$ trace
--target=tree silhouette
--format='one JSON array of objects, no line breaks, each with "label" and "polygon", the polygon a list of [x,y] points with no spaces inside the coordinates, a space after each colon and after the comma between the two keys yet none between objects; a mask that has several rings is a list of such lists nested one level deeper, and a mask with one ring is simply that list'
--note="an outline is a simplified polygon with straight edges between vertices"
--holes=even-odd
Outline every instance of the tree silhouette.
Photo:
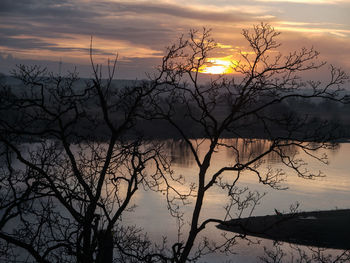
[{"label": "tree silhouette", "polygon": [[[205,29],[201,32],[191,30],[188,39],[181,37],[178,42],[168,48],[159,68],[159,74],[153,77],[154,85],[158,86],[158,93],[150,95],[149,118],[161,119],[169,123],[188,145],[196,165],[196,182],[194,186],[193,203],[193,210],[190,216],[189,231],[184,233],[185,237],[177,243],[170,261],[177,262],[195,261],[203,254],[219,250],[229,251],[236,237],[226,238],[222,244],[209,245],[208,238],[198,242],[198,235],[211,223],[226,224],[226,220],[237,217],[233,209],[234,205],[240,210],[246,209],[249,204],[253,207],[260,201],[262,195],[237,188],[237,182],[242,175],[256,177],[258,182],[277,189],[283,188],[281,181],[285,175],[284,170],[269,168],[265,174],[259,168],[265,157],[272,154],[277,155],[282,163],[302,178],[312,179],[323,175],[319,172],[314,173],[307,169],[307,163],[287,151],[291,146],[324,163],[328,162],[326,158],[315,150],[331,148],[338,137],[332,125],[326,121],[313,123],[307,115],[299,115],[292,111],[278,111],[278,107],[288,100],[302,98],[306,100],[321,98],[340,103],[346,103],[348,98],[341,94],[342,86],[348,81],[348,76],[341,70],[331,65],[329,71],[330,77],[329,82],[305,81],[300,77],[300,73],[317,70],[326,65],[317,61],[318,51],[306,48],[284,55],[277,51],[280,45],[277,39],[279,35],[270,25],[262,23],[251,30],[243,30],[243,35],[250,47],[249,52],[240,52],[240,59],[232,64],[233,70],[239,74],[237,78],[228,79],[223,76],[214,79],[204,85],[199,82],[200,71],[206,65],[212,51],[217,47],[210,35],[210,30]],[[231,199],[224,218],[203,218],[203,207],[206,195],[212,187],[220,187]],[[270,140],[270,146],[262,152],[254,153],[248,158],[244,159],[238,147],[221,138],[226,137],[248,137],[257,135]],[[231,163],[212,169],[213,155],[224,148],[234,151]],[[183,214],[178,208],[181,204],[168,203],[178,220],[183,220]],[[186,125],[186,120],[196,127],[195,132]],[[191,253],[197,239],[199,249]],[[185,109],[179,116],[178,103]],[[254,139],[246,139],[245,144],[254,143]]]},{"label": "tree silhouette", "polygon": [[[93,63],[91,52],[93,76],[87,83],[79,80],[76,71],[64,77],[56,76],[37,66],[28,66],[20,65],[13,74],[23,85],[19,91],[2,83],[1,91],[0,122],[1,160],[0,187],[0,252],[8,261],[43,262],[112,262],[113,248],[122,249],[123,244],[114,238],[112,233],[129,231],[128,238],[136,237],[136,229],[126,229],[120,226],[121,215],[125,210],[133,208],[129,204],[139,187],[157,190],[162,183],[163,171],[169,170],[168,164],[156,143],[145,142],[135,128],[136,117],[143,108],[143,100],[152,91],[141,84],[140,87],[111,87],[117,60],[109,68],[108,79],[102,80],[101,68]],[[156,169],[146,170],[150,164]]]}]

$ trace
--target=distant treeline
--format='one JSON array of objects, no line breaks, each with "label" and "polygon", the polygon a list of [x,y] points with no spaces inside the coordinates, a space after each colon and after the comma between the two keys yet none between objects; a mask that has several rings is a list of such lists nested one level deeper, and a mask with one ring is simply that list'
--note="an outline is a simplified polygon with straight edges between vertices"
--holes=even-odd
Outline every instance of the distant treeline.
[{"label": "distant treeline", "polygon": [[[350,138],[350,105],[345,105],[325,99],[316,101],[311,101],[310,99],[292,98],[279,104],[271,105],[267,110],[263,111],[264,116],[271,116],[272,119],[281,119],[281,123],[269,123],[269,131],[265,130],[263,123],[261,123],[258,116],[256,118],[252,117],[238,121],[232,129],[224,132],[222,137],[227,138],[235,137],[244,138],[250,138],[271,139],[277,137],[287,137],[285,126],[289,125],[285,121],[290,120],[289,126],[297,125],[299,119],[301,119],[307,123],[302,127],[298,127],[298,133],[303,134],[310,132],[320,131],[325,134],[332,132],[338,138],[343,138],[340,140],[346,140]],[[159,138],[178,138],[182,137],[175,130],[171,128],[169,124],[159,120],[145,121],[141,119],[138,125],[141,130],[148,136]],[[184,107],[179,103],[174,117],[181,126],[186,127],[187,133],[193,138],[206,137],[206,134],[198,132],[203,130],[186,115]],[[227,105],[218,106],[216,117],[224,116],[229,106]],[[300,139],[297,134],[294,139]]]},{"label": "distant treeline", "polygon": [[[259,116],[246,118],[242,118],[234,124],[234,126],[222,133],[222,137],[231,138],[253,138],[270,139],[287,136],[287,131],[294,128],[294,138],[299,140],[298,133],[303,134],[320,130],[324,133],[331,132],[343,140],[350,139],[350,105],[337,102],[327,99],[305,99],[297,97],[292,97],[280,103],[273,104],[259,113],[274,120],[274,122],[268,124],[269,130],[264,129],[265,124],[260,121]],[[103,116],[99,106],[99,102],[91,95],[88,99],[80,102],[85,114],[75,120],[77,124],[72,126],[72,134],[79,134],[76,139],[87,138],[102,140],[109,137],[109,132],[104,121],[102,121]],[[170,126],[169,122],[159,119],[142,118],[142,114],[135,120],[134,124],[124,136],[125,139],[137,136],[141,136],[147,139],[164,139],[171,138],[176,139],[181,137],[177,130]],[[39,95],[27,90],[19,80],[2,75],[0,79],[1,88],[0,96],[8,101],[21,99]],[[180,126],[185,127],[189,138],[207,137],[199,127],[199,123],[193,121],[186,112],[189,108],[179,102],[172,102],[173,112],[173,117]],[[6,114],[1,118],[14,125],[17,122],[22,121],[26,114],[36,114],[32,108],[18,110],[18,108],[2,104],[2,112]],[[121,101],[120,92],[115,92],[116,100],[120,100],[116,108],[111,110],[112,119],[115,123],[125,118],[123,108],[127,106],[127,101]],[[117,90],[129,89],[142,85],[142,81],[122,80],[115,80],[112,87]],[[223,98],[217,104],[213,113],[218,120],[222,119],[229,110],[230,104]],[[39,116],[35,125],[38,131],[43,127],[54,129],[57,124],[54,120],[50,121],[44,116]],[[75,83],[77,93],[84,90],[88,80],[82,79]],[[257,104],[247,106],[241,113],[251,110],[264,102],[265,98],[260,97]],[[304,125],[296,128],[292,126],[298,124],[302,118]],[[164,96],[164,106],[169,102]],[[70,116],[65,115],[63,119],[69,120]],[[53,105],[53,107],[60,107],[60,105]]]}]

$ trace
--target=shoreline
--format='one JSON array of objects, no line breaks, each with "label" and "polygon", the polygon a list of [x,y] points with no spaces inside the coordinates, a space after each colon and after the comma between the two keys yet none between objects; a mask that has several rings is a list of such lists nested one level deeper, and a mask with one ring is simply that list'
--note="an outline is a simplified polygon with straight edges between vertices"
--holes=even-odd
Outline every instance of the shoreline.
[{"label": "shoreline", "polygon": [[335,210],[315,211],[286,214],[270,215],[245,218],[233,219],[222,224],[216,225],[219,229],[246,235],[258,237],[301,245],[326,248],[346,250],[350,249],[350,209]]}]

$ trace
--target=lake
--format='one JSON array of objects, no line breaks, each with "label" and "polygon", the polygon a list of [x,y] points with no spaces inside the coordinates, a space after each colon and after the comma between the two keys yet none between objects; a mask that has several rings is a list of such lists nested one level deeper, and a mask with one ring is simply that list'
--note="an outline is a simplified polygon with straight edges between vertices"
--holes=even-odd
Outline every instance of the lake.
[{"label": "lake", "polygon": [[[317,173],[320,169],[326,176],[311,180],[298,177],[291,169],[284,169],[286,176],[285,181],[281,184],[288,190],[275,190],[258,182],[258,178],[250,173],[244,173],[238,181],[237,186],[242,188],[247,187],[252,191],[258,191],[266,194],[253,212],[252,216],[275,214],[274,209],[284,212],[288,212],[292,204],[300,203],[298,210],[303,211],[338,209],[350,208],[350,178],[349,169],[350,143],[342,143],[333,149],[320,151],[316,154],[326,153],[329,161],[328,165],[323,164],[311,158],[303,152],[299,152],[294,148],[289,148],[288,153],[305,160],[308,164],[307,168]],[[164,198],[161,194],[148,191],[139,191],[133,202],[138,206],[133,213],[126,214],[123,218],[123,224],[130,225],[136,224],[144,229],[152,240],[160,241],[162,236],[166,236],[170,244],[177,241],[177,221],[169,215]],[[257,256],[263,256],[263,247],[273,248],[274,243],[270,240],[251,238],[253,242],[260,241],[260,245],[250,244],[246,241],[237,239],[238,243],[234,248],[236,255],[215,254],[204,257],[200,262],[250,262],[258,262]],[[175,174],[182,174],[186,181],[186,185],[196,181],[197,168],[189,149],[183,141],[168,140],[164,143],[169,154],[172,158],[172,163]],[[202,218],[213,217],[224,219],[225,215],[224,207],[228,200],[226,193],[220,187],[214,187],[206,194],[205,203],[202,210]],[[266,140],[256,140],[247,146],[242,139],[225,139],[227,143],[233,144],[241,151],[241,159],[246,159],[268,147],[270,142]],[[233,150],[219,148],[213,157],[210,170],[214,171],[225,165],[233,162]],[[277,169],[285,167],[274,154],[265,158],[259,169],[263,172],[270,166]],[[217,229],[213,224],[203,230],[203,235],[218,243],[221,239],[224,231]],[[185,214],[185,223],[189,221],[192,211],[193,203],[182,209]],[[288,244],[282,244],[282,248],[289,254],[297,248]],[[199,154],[207,145],[208,141],[203,140],[199,149]],[[186,228],[189,224],[184,224],[182,237],[186,239]],[[327,253],[336,254],[342,251],[328,250]],[[182,191],[186,192],[186,186],[181,186]],[[241,216],[249,216],[249,210]]]},{"label": "lake", "polygon": [[[242,173],[236,187],[244,188],[266,194],[252,212],[252,216],[273,215],[276,209],[286,214],[293,204],[300,203],[299,211],[307,211],[337,209],[343,209],[350,208],[350,175],[349,170],[350,143],[341,143],[335,148],[317,152],[317,154],[327,153],[329,165],[323,164],[311,158],[303,152],[299,152],[294,146],[287,149],[288,154],[306,160],[309,169],[316,172],[322,170],[326,176],[312,180],[300,178],[290,169],[284,169],[286,177],[281,186],[289,189],[283,190],[276,190],[260,183],[257,177],[250,173]],[[177,221],[169,214],[164,196],[160,193],[149,191],[144,191],[141,187],[136,193],[132,202],[137,206],[133,212],[124,212],[122,219],[122,225],[135,225],[144,229],[151,240],[160,243],[163,236],[167,237],[168,245],[177,242],[178,235],[177,228]],[[165,151],[172,161],[172,168],[176,176],[182,174],[186,183],[178,187],[179,191],[185,193],[191,183],[195,183],[198,169],[187,145],[182,140],[167,140],[159,142],[165,146]],[[264,255],[264,248],[273,249],[274,245],[273,241],[260,238],[249,237],[250,241],[237,239],[237,243],[231,250],[237,254],[226,255],[222,253],[218,253],[205,256],[199,262],[215,263],[220,262],[259,262],[258,257]],[[227,193],[215,185],[205,196],[205,203],[202,209],[201,220],[211,217],[225,220],[225,211],[224,207],[228,201]],[[270,141],[258,139],[246,144],[243,139],[223,139],[223,143],[232,145],[239,149],[241,160],[246,160],[267,149],[270,145]],[[209,172],[213,172],[225,165],[234,163],[235,155],[233,149],[221,148],[216,149]],[[211,241],[218,242],[223,241],[222,233],[226,233],[229,237],[235,234],[217,229],[215,224],[210,224],[198,238],[208,237]],[[259,168],[262,173],[267,171],[267,167],[279,169],[284,167],[276,155],[272,154],[265,157]],[[188,224],[193,208],[193,202],[182,208],[185,220],[182,229],[182,240],[187,237]],[[291,245],[285,243],[280,245],[285,253],[298,253],[298,248],[310,253],[309,248]],[[208,140],[200,140],[199,155],[203,157],[204,149],[208,147]],[[339,254],[341,250],[328,250],[324,253]],[[250,215],[250,209],[242,214],[242,218]],[[232,175],[226,173],[225,180],[232,180]],[[32,148],[35,144],[27,144],[27,147]]]}]

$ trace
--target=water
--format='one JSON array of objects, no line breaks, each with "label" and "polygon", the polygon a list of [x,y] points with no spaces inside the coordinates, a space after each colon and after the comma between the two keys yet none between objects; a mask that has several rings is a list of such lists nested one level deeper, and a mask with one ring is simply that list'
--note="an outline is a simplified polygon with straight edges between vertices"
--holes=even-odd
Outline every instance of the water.
[{"label": "water", "polygon": [[[311,180],[307,180],[299,177],[290,169],[285,169],[286,179],[281,186],[289,189],[286,190],[275,190],[258,182],[258,178],[251,173],[244,173],[240,178],[236,186],[266,194],[252,212],[253,216],[273,214],[275,208],[282,212],[287,212],[293,204],[300,203],[299,211],[307,211],[350,208],[350,180],[349,169],[350,143],[341,143],[338,148],[326,150],[330,165],[323,164],[292,147],[288,148],[288,154],[305,160],[308,164],[308,168],[316,172],[322,170],[327,176]],[[171,244],[178,241],[177,221],[169,215],[165,198],[161,193],[146,191],[140,188],[131,202],[137,206],[134,211],[124,213],[122,223],[126,225],[135,225],[142,228],[147,233],[151,240],[160,243],[163,236],[167,237],[168,243]],[[184,175],[185,184],[176,186],[180,192],[187,193],[190,183],[196,183],[196,177],[198,169],[188,147],[184,142],[168,140],[163,142],[166,147],[166,151],[172,159],[172,165],[175,175]],[[200,262],[254,262],[258,262],[258,257],[264,254],[264,247],[274,249],[274,241],[254,238],[250,238],[251,243],[245,240],[237,239],[237,244],[231,249],[235,254],[227,255],[223,253],[217,253],[203,257]],[[227,192],[216,186],[207,192],[201,216],[201,220],[211,217],[225,219],[226,212],[224,208],[228,201]],[[248,145],[239,139],[225,139],[224,143],[234,145],[240,152],[239,160],[248,160],[269,147],[270,142],[265,140],[256,140]],[[232,149],[218,148],[213,157],[209,173],[212,173],[224,166],[233,163],[237,157]],[[205,236],[218,243],[223,241],[222,235],[225,231],[217,229],[212,223],[199,235],[198,240]],[[185,218],[180,239],[186,239],[188,231],[190,217],[192,212],[194,199],[188,199],[191,203],[181,208]],[[279,161],[276,155],[271,154],[265,157],[259,169],[263,174],[269,166],[276,169],[284,167]],[[203,159],[204,150],[208,145],[208,140],[203,140],[199,147],[199,156]],[[282,249],[288,254],[296,251],[294,246],[287,244],[282,244]],[[226,174],[224,180],[233,181],[234,174]],[[342,252],[335,250],[327,250],[326,253],[337,254]],[[248,216],[250,212],[249,208],[242,216]],[[309,248],[301,247],[300,248],[309,252]],[[226,232],[230,236],[235,233]],[[323,152],[317,152],[320,156]]]},{"label": "water", "polygon": [[[274,209],[284,212],[288,212],[291,205],[300,204],[298,210],[303,211],[308,211],[350,208],[350,181],[348,156],[350,156],[350,144],[342,143],[337,148],[316,152],[320,157],[323,152],[328,155],[329,164],[325,165],[311,158],[303,152],[298,152],[296,148],[287,149],[289,154],[303,159],[308,163],[307,168],[317,173],[320,169],[327,176],[310,180],[298,177],[291,169],[284,169],[286,177],[281,186],[289,189],[285,190],[275,190],[258,182],[258,178],[251,173],[246,173],[238,180],[237,187],[247,187],[251,190],[266,194],[251,214],[255,216],[260,215],[274,214]],[[124,224],[135,224],[141,227],[147,232],[151,239],[160,242],[162,236],[166,236],[169,241],[176,242],[177,238],[177,224],[175,219],[171,217],[167,211],[164,196],[158,193],[139,191],[134,201],[137,206],[134,212],[124,216]],[[263,246],[272,249],[274,245],[273,241],[261,239],[251,238],[253,242],[260,241],[258,245],[250,244],[244,240],[238,240],[238,244],[233,247],[235,255],[215,254],[203,257],[200,262],[240,262],[258,262],[257,257],[263,255]],[[176,174],[182,174],[186,181],[186,185],[181,187],[181,191],[186,192],[186,186],[191,182],[196,182],[196,176],[198,169],[185,143],[180,141],[167,141],[167,149],[173,160],[173,169]],[[214,187],[207,193],[201,216],[202,220],[211,217],[225,219],[224,207],[228,200],[226,193],[220,187]],[[269,147],[269,142],[264,140],[257,140],[249,146],[244,145],[243,140],[228,140],[227,143],[235,144],[240,150],[242,159],[252,158],[252,153],[257,153]],[[223,166],[233,162],[234,155],[232,150],[220,148],[213,157],[211,164],[210,172],[214,172]],[[213,223],[204,230],[201,236],[205,236],[216,242],[221,242],[224,231],[218,230]],[[275,168],[283,168],[276,155],[269,155],[265,159],[258,169],[264,173],[269,165]],[[183,228],[183,240],[187,237],[188,224],[193,206],[193,202],[181,210],[185,213],[185,224]],[[295,251],[295,247],[283,243],[282,247],[287,254]],[[207,146],[208,141],[203,141],[199,153],[203,156],[202,150]],[[337,254],[341,252],[336,250],[329,250],[325,253]],[[242,216],[248,216],[251,210],[247,210]],[[227,175],[226,180],[230,180],[233,175]],[[307,252],[308,248],[300,247]]]}]

